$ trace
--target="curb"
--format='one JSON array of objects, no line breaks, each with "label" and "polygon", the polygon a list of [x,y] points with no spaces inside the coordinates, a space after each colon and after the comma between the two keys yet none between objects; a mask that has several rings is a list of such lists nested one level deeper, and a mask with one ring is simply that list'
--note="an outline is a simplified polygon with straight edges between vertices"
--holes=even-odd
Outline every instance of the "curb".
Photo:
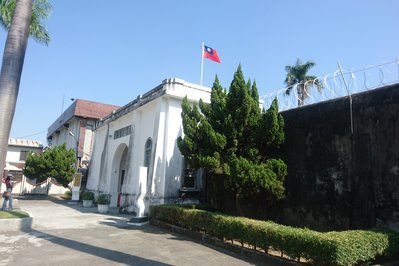
[{"label": "curb", "polygon": [[5,219],[0,219],[0,232],[17,231],[29,230],[32,229],[33,219],[33,217],[29,217],[25,218],[21,218]]},{"label": "curb", "polygon": [[0,219],[0,231],[1,233],[11,231],[29,230],[32,228],[33,222],[33,217],[28,211],[29,217],[23,218],[22,218]]}]

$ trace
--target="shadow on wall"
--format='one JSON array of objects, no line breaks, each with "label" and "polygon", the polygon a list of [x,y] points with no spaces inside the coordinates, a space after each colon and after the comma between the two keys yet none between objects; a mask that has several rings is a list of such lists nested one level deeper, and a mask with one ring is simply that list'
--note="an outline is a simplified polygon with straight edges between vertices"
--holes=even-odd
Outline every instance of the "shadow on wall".
[{"label": "shadow on wall", "polygon": [[46,180],[40,183],[36,183],[36,179],[32,180],[28,178],[24,178],[19,189],[16,187],[14,187],[15,194],[19,192],[22,195],[27,195],[32,194],[39,195],[37,194],[50,195],[58,195],[63,194],[70,189],[63,187],[60,183],[59,184],[55,178],[49,178]]},{"label": "shadow on wall", "polygon": [[51,186],[51,182],[47,183],[47,180],[44,181],[40,183],[37,183],[35,178],[32,180],[28,178],[25,179],[26,183],[23,184],[23,189],[22,194],[42,194],[46,195],[48,191],[50,191],[49,185],[50,186]]},{"label": "shadow on wall", "polygon": [[[179,191],[181,187],[182,178],[182,174],[183,158],[177,145],[177,136],[174,142],[174,147],[172,156],[168,162],[162,162],[161,158],[157,159],[154,182],[155,184],[155,192],[152,196],[153,200],[156,201],[161,200],[165,203],[174,202],[179,196]],[[179,137],[182,133],[182,130],[180,128],[178,135]]]}]

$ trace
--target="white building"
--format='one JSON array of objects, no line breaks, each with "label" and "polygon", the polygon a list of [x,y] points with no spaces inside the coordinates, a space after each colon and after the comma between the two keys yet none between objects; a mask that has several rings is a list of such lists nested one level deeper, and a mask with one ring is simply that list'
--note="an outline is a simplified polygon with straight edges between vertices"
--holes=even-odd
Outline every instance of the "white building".
[{"label": "white building", "polygon": [[126,207],[128,211],[133,211],[140,215],[148,213],[148,204],[159,204],[176,201],[182,191],[200,192],[202,187],[201,173],[197,173],[196,178],[185,175],[193,180],[184,181],[184,160],[177,146],[177,138],[182,135],[181,104],[183,99],[186,95],[191,103],[198,103],[200,98],[205,102],[210,102],[210,89],[175,78],[164,80],[160,85],[143,95],[139,96],[134,100],[96,123],[95,136],[92,158],[90,165],[87,185],[87,189],[100,193],[107,193],[111,195],[111,206],[117,206]]}]

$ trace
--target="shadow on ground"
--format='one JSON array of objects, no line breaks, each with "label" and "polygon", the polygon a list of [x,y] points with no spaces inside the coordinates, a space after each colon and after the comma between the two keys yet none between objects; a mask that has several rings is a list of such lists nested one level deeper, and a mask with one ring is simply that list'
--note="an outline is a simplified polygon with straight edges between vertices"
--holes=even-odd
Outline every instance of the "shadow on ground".
[{"label": "shadow on ground", "polygon": [[87,244],[77,241],[69,239],[56,236],[46,233],[32,229],[32,230],[23,231],[33,236],[67,248],[109,260],[113,262],[131,265],[154,265],[158,266],[171,265],[157,261],[147,259],[133,255],[118,251],[95,246]]}]

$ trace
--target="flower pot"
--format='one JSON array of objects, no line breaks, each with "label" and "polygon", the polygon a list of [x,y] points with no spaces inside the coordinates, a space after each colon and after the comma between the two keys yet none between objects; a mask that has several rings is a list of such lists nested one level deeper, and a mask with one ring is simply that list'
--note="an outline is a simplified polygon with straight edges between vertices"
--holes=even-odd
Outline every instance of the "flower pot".
[{"label": "flower pot", "polygon": [[83,207],[90,208],[88,207],[92,207],[93,201],[94,200],[83,200]]},{"label": "flower pot", "polygon": [[101,213],[107,213],[109,208],[109,205],[97,204],[98,208],[98,212]]}]

